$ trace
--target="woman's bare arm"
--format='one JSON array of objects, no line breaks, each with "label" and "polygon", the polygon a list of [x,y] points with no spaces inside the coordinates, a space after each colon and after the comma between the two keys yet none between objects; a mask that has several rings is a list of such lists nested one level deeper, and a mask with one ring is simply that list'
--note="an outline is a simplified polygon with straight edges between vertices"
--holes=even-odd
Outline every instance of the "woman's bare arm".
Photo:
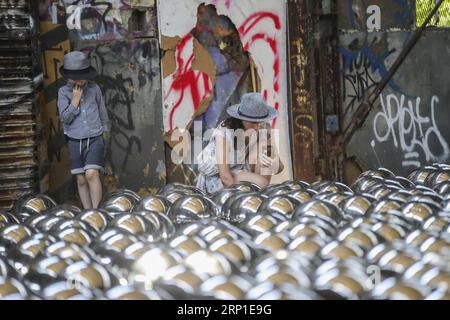
[{"label": "woman's bare arm", "polygon": [[218,134],[215,139],[216,139],[216,154],[220,178],[222,182],[225,187],[230,187],[235,183],[235,179],[232,173],[230,165],[229,152],[230,145],[222,134]]}]

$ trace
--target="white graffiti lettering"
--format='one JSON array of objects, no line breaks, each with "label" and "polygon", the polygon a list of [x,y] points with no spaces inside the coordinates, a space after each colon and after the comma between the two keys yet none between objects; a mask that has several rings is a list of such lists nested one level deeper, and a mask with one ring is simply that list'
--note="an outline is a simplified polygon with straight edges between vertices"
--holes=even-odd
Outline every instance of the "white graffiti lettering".
[{"label": "white graffiti lettering", "polygon": [[[68,15],[70,15],[67,19],[66,24],[67,22],[67,28],[70,30],[76,29],[77,30],[81,30],[81,15],[83,10],[86,5],[82,5],[78,6],[76,5],[72,5],[68,7],[66,11]],[[90,4],[86,6],[90,7]]]},{"label": "white graffiti lettering", "polygon": [[[422,106],[420,96],[414,100],[407,100],[403,94],[399,97],[395,94],[388,94],[385,99],[380,95],[382,110],[375,115],[373,122],[373,128],[376,141],[380,143],[391,141],[396,148],[400,148],[404,155],[404,160],[401,164],[405,167],[411,166],[418,167],[421,165],[420,158],[421,152],[427,162],[433,161],[444,162],[449,159],[450,153],[448,143],[441,133],[437,125],[435,115],[435,110],[440,99],[436,96],[431,97],[431,105],[429,109]],[[429,110],[429,114],[424,116],[425,110]]]},{"label": "white graffiti lettering", "polygon": [[380,30],[381,28],[381,10],[379,6],[377,5],[370,5],[367,9],[366,13],[371,16],[368,16],[366,24],[369,31]]}]

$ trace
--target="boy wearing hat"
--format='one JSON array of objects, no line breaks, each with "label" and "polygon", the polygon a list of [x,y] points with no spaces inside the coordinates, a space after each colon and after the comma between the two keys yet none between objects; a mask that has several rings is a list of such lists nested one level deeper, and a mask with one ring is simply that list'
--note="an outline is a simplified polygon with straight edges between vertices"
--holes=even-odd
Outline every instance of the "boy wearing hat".
[{"label": "boy wearing hat", "polygon": [[68,79],[67,84],[59,89],[57,104],[60,118],[64,128],[64,133],[68,139],[69,156],[71,164],[71,174],[76,176],[77,184],[80,197],[84,209],[97,208],[102,198],[102,187],[99,172],[104,170],[104,150],[105,144],[104,139],[109,131],[109,120],[103,97],[100,88],[93,80],[97,74],[95,69],[91,66],[88,58],[84,53],[76,51],[65,55],[64,65],[60,70],[63,77]]}]

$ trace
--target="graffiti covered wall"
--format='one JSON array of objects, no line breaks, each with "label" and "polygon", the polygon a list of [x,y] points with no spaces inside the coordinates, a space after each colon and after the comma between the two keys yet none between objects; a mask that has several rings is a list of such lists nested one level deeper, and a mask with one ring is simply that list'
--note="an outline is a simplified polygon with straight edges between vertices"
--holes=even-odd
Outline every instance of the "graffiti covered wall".
[{"label": "graffiti covered wall", "polygon": [[74,194],[75,190],[70,172],[69,158],[62,125],[59,119],[57,107],[57,98],[58,90],[65,82],[60,73],[59,69],[63,63],[64,55],[70,51],[70,44],[68,38],[68,31],[66,27],[65,22],[62,18],[54,20],[53,2],[48,0],[41,0],[39,3],[40,25],[42,52],[42,57],[44,76],[44,100],[41,104],[42,116],[42,137],[47,147],[48,167],[48,183],[49,187],[48,191],[53,197],[59,201],[68,200],[63,197],[68,194]]},{"label": "graffiti covered wall", "polygon": [[156,12],[153,1],[145,0],[117,0],[105,1],[83,0],[81,1],[67,1],[65,8],[70,39],[73,49],[82,51],[89,55],[92,64],[100,74],[96,79],[103,93],[111,122],[111,138],[107,145],[106,155],[107,171],[106,184],[109,190],[124,187],[144,193],[154,191],[165,183],[165,169],[163,143],[162,118],[159,109],[161,105],[161,86],[159,46],[156,36]]},{"label": "graffiti covered wall", "polygon": [[[102,41],[123,39],[128,38],[138,38],[155,36],[156,16],[154,13],[154,0],[111,0],[107,1],[89,0],[64,0],[65,6],[67,27],[72,33],[73,39]],[[137,10],[133,9],[140,8]]]},{"label": "graffiti covered wall", "polygon": [[161,94],[158,40],[154,38],[145,38],[130,40],[121,40],[103,43],[91,43],[84,41],[77,44],[78,50],[85,51],[91,57],[91,63],[100,73],[96,80],[102,90],[111,123],[111,138],[108,142],[106,154],[108,177],[107,182],[109,189],[124,187],[143,192],[150,188],[157,188],[165,183],[165,170],[163,144],[162,117],[159,108],[161,104]]},{"label": "graffiti covered wall", "polygon": [[[448,60],[450,53],[450,30],[443,28],[426,30],[387,86],[380,95],[364,124],[356,133],[347,146],[347,156],[355,156],[363,168],[370,168],[384,166],[399,174],[406,175],[417,167],[436,162],[448,163],[450,159],[450,128],[447,123],[450,116],[450,92],[447,79],[450,71]],[[345,127],[350,121],[366,95],[371,93],[386,75],[412,35],[415,23],[414,19],[415,1],[373,1],[379,8],[371,12],[364,1],[342,1],[340,9],[346,17],[340,23],[341,30],[340,45],[342,72],[341,76],[343,112],[342,120]],[[378,20],[377,27],[370,31],[370,19]]]},{"label": "graffiti covered wall", "polygon": [[269,103],[280,111],[280,116],[272,123],[273,127],[280,130],[280,151],[286,165],[285,170],[272,181],[288,179],[292,176],[290,158],[287,115],[286,32],[286,9],[283,1],[257,0],[202,0],[159,0],[158,5],[159,28],[161,45],[165,55],[162,60],[163,82],[163,101],[164,131],[169,133],[176,129],[189,128],[193,121],[201,121],[204,129],[215,127],[225,117],[224,108],[239,102],[241,94],[250,91],[260,91]]},{"label": "graffiti covered wall", "polygon": [[61,77],[58,70],[63,60],[64,53],[73,50],[79,50],[88,54],[99,75],[95,80],[102,89],[111,123],[111,136],[106,147],[106,170],[105,183],[107,191],[123,187],[139,191],[143,194],[154,191],[165,183],[165,171],[161,109],[161,84],[159,50],[159,45],[156,37],[156,11],[152,0],[111,0],[107,1],[85,0],[66,0],[62,1],[40,0],[41,19],[44,27],[43,42],[48,44],[44,54],[47,75],[46,96],[46,107],[48,114],[47,136],[49,143],[50,174],[52,194],[61,193],[60,201],[67,201],[66,196],[77,192],[70,192],[74,185],[69,173],[69,165],[64,137],[56,108],[56,91],[66,82]]}]

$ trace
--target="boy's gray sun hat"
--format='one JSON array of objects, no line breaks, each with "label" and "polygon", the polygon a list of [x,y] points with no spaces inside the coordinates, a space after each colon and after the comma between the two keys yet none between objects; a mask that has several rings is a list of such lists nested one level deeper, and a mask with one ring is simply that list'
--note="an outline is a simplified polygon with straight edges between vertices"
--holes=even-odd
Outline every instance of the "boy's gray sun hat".
[{"label": "boy's gray sun hat", "polygon": [[260,93],[247,93],[242,96],[241,104],[234,105],[227,108],[227,114],[231,117],[246,121],[253,122],[266,122],[275,119],[280,113],[274,108],[266,104],[263,97]]},{"label": "boy's gray sun hat", "polygon": [[60,69],[61,75],[65,78],[76,80],[91,80],[97,76],[97,71],[90,64],[88,57],[82,52],[78,51],[74,51],[69,53],[65,55],[64,60],[64,65]]}]

